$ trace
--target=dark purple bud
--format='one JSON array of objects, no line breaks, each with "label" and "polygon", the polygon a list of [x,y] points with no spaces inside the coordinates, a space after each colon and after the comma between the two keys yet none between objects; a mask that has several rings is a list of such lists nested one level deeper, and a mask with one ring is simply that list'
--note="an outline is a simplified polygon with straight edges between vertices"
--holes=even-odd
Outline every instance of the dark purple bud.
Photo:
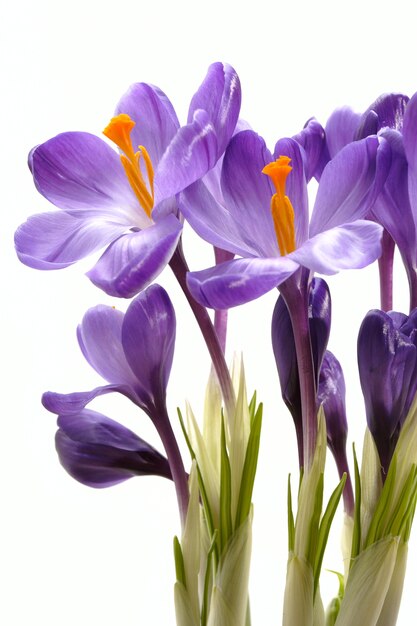
[{"label": "dark purple bud", "polygon": [[335,457],[336,461],[342,451],[344,454],[347,438],[348,428],[346,416],[345,395],[345,383],[342,369],[340,363],[330,351],[326,351],[322,364],[319,377],[318,398],[319,403],[323,405],[326,420],[327,438],[328,445]]},{"label": "dark purple bud", "polygon": [[[272,344],[280,382],[282,397],[292,415],[296,429],[298,446],[300,455],[302,450],[302,422],[300,388],[294,338],[291,321],[284,299],[281,295],[277,301],[273,314],[271,331],[272,335]],[[308,312],[311,344],[316,381],[318,385],[318,376],[326,348],[330,331],[331,315],[331,302],[329,290],[325,280],[318,278],[313,278],[309,293],[309,305]]]},{"label": "dark purple bud", "polygon": [[171,473],[167,459],[158,452],[149,444],[125,427],[103,415],[94,411],[84,409],[78,414],[59,416],[57,423],[59,428],[56,434],[56,448],[61,464],[70,475],[78,481],[88,486],[98,488],[108,487],[126,480],[134,476],[151,475],[156,475],[171,479]]},{"label": "dark purple bud", "polygon": [[382,128],[390,128],[400,131],[402,130],[404,114],[409,98],[402,94],[383,94],[367,109],[363,115],[359,126],[356,133],[356,139],[361,139],[370,135],[377,134]]},{"label": "dark purple bud", "polygon": [[366,316],[360,328],[358,339],[358,362],[361,385],[365,403],[367,422],[376,444],[383,470],[387,472],[400,431],[417,390],[417,309],[408,316],[394,312],[386,313],[379,310],[372,310]]}]

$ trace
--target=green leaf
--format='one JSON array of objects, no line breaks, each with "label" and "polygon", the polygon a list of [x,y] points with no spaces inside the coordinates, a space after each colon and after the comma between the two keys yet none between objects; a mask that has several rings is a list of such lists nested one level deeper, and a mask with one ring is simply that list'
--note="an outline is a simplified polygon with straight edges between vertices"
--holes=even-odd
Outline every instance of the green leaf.
[{"label": "green leaf", "polygon": [[390,466],[387,477],[372,520],[364,546],[366,548],[385,536],[385,529],[387,522],[387,517],[393,496],[396,473],[396,456],[394,453]]},{"label": "green leaf", "polygon": [[224,420],[222,421],[221,440],[221,469],[220,492],[220,541],[221,551],[223,551],[233,531],[232,523],[231,506],[232,495],[231,490],[231,474],[230,463],[226,443]]},{"label": "green leaf", "polygon": [[292,505],[292,499],[291,488],[290,475],[288,476],[287,499],[287,509],[288,531],[288,551],[292,553],[294,549],[295,537],[295,528],[293,512]]},{"label": "green leaf", "polygon": [[[217,549],[218,531],[216,530],[213,535],[212,539],[207,555],[206,569],[204,581],[204,586],[202,606],[201,615],[201,626],[206,626],[209,609],[209,594],[211,589],[211,585],[213,578],[213,558],[216,553]],[[217,562],[215,566],[217,568]]]},{"label": "green leaf", "polygon": [[360,551],[361,541],[361,481],[355,446],[353,443],[354,468],[355,484],[355,497],[354,520],[351,554],[351,561],[356,558]]},{"label": "green leaf", "polygon": [[180,543],[176,535],[173,542],[174,549],[174,556],[175,564],[176,578],[186,589],[186,580],[184,563],[182,551]]},{"label": "green leaf", "polygon": [[314,595],[316,592],[319,581],[324,552],[326,547],[331,525],[345,485],[347,477],[347,473],[344,473],[338,485],[332,494],[330,498],[324,514],[321,521],[320,525],[313,574],[314,572]]},{"label": "green leaf", "polygon": [[263,405],[260,404],[253,420],[246,451],[239,493],[239,497],[238,502],[235,521],[235,527],[238,528],[245,519],[249,515],[256,472],[258,459],[262,421]]}]

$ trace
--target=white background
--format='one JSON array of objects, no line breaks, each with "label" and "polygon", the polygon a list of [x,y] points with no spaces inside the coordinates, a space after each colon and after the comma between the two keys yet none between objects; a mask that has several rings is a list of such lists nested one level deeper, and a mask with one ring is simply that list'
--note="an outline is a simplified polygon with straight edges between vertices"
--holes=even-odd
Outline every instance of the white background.
[{"label": "white background", "polygon": [[[75,328],[87,308],[101,302],[124,309],[128,303],[113,300],[93,287],[84,275],[94,261],[89,259],[68,270],[41,273],[18,264],[13,248],[13,232],[31,214],[49,209],[48,202],[36,193],[25,161],[30,147],[64,130],[83,130],[99,134],[110,118],[117,100],[133,81],[150,81],[166,91],[184,122],[189,100],[214,60],[230,62],[240,74],[243,92],[242,116],[273,146],[277,138],[296,133],[313,114],[324,124],[332,109],[348,103],[361,112],[383,91],[400,91],[410,95],[417,90],[415,21],[410,12],[412,2],[300,2],[170,1],[92,0],[25,0],[11,4],[3,2],[0,15],[1,113],[0,150],[1,212],[0,245],[1,386],[0,471],[0,563],[1,581],[0,622],[6,626],[163,626],[174,626],[172,536],[179,531],[174,492],[169,482],[151,478],[135,479],[110,490],[94,491],[71,480],[58,464],[54,448],[55,419],[40,406],[41,393],[48,389],[62,392],[88,389],[102,382],[83,360],[75,339]],[[282,404],[269,340],[270,320],[276,293],[231,312],[228,357],[236,350],[244,352],[249,390],[258,389],[258,397],[265,402],[264,427],[256,489],[251,600],[254,626],[280,623],[286,560],[286,484],[288,471],[296,475],[296,452],[291,419]],[[362,272],[348,272],[328,279],[333,295],[334,318],[330,346],[345,367],[351,437],[360,446],[365,421],[355,364],[356,334],[366,310],[378,306],[377,269],[375,265]],[[171,415],[188,397],[199,412],[210,361],[179,290],[167,268],[158,281],[170,292],[179,316],[177,348],[169,389]],[[125,399],[106,397],[94,405],[160,447],[152,427]],[[417,548],[414,532],[411,542],[411,555],[399,625],[406,626],[414,604]],[[194,269],[211,262],[210,249],[185,232],[186,252]],[[337,530],[332,536],[324,567],[342,570]],[[395,307],[407,311],[407,287],[398,263]],[[327,602],[337,589],[334,576],[323,573],[323,596]],[[333,462],[329,455],[328,489],[334,485]]]}]

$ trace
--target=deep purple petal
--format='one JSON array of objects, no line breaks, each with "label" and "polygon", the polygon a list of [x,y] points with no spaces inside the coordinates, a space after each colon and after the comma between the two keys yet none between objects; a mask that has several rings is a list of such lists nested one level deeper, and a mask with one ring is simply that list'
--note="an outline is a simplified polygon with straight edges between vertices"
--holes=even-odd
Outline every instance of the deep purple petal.
[{"label": "deep purple petal", "polygon": [[417,132],[417,93],[415,93],[409,102],[405,112],[403,128],[403,137],[405,152],[410,169],[413,173],[414,177],[417,177],[417,144],[416,140]]},{"label": "deep purple petal", "polygon": [[147,395],[157,407],[165,402],[166,389],[172,364],[174,350],[176,326],[175,314],[172,304],[166,291],[158,285],[153,285],[136,297],[129,306],[124,317],[122,329],[122,342],[127,361]]},{"label": "deep purple petal", "polygon": [[344,451],[346,443],[348,428],[346,413],[345,397],[346,391],[343,373],[340,363],[330,351],[326,351],[320,371],[318,390],[318,402],[323,405],[325,415],[327,436],[328,444],[336,458],[341,450]]},{"label": "deep purple petal", "polygon": [[337,153],[344,147],[355,140],[357,130],[361,121],[361,114],[354,112],[350,107],[344,107],[334,111],[328,120],[325,128],[326,138],[326,142],[330,157],[330,158],[334,158]]},{"label": "deep purple petal", "polygon": [[389,128],[401,131],[403,126],[403,119],[409,98],[402,94],[387,93],[382,95],[373,103],[368,108],[363,115],[359,126],[356,133],[356,139],[360,139],[369,135],[375,134],[384,128]]},{"label": "deep purple petal", "polygon": [[355,222],[336,227],[319,234],[309,240],[298,249],[287,257],[312,270],[312,271],[330,275],[344,269],[357,269],[367,266],[378,258],[381,253],[381,245],[382,229],[378,224],[365,220],[359,220]]},{"label": "deep purple petal", "polygon": [[57,269],[66,267],[114,241],[126,230],[126,226],[97,219],[86,219],[74,217],[64,212],[56,212],[37,214],[31,217],[17,229],[15,236],[16,251],[20,261],[31,267],[38,269]]},{"label": "deep purple petal", "polygon": [[127,113],[136,124],[131,133],[132,144],[136,151],[140,145],[145,147],[149,154],[155,168],[167,147],[179,128],[178,118],[171,103],[166,95],[157,87],[144,83],[137,83],[132,85],[120,100],[116,108],[116,114]]},{"label": "deep purple petal", "polygon": [[59,135],[34,148],[29,157],[29,163],[37,190],[59,208],[74,211],[93,210],[98,216],[114,216],[116,208],[121,215],[134,213],[137,206],[137,200],[127,179],[118,154],[103,140],[91,134],[82,132],[67,132]]},{"label": "deep purple petal", "polygon": [[192,272],[187,275],[187,284],[194,298],[205,306],[217,309],[227,309],[257,298],[280,284],[295,272],[299,266],[287,257],[278,257],[276,258],[241,259],[230,261],[215,267],[196,272]]},{"label": "deep purple petal", "polygon": [[68,473],[74,478],[85,485],[98,488],[111,486],[134,476],[149,475],[156,475],[171,478],[168,461],[149,444],[118,423],[96,412],[85,410],[76,415],[59,417],[58,422],[59,429],[56,435],[56,448],[61,463]]},{"label": "deep purple petal", "polygon": [[333,160],[329,162],[322,174],[310,225],[310,237],[318,233],[338,225],[364,218],[370,211],[386,180],[391,162],[391,149],[389,144],[385,139],[374,136],[351,143],[339,152]]},{"label": "deep purple petal", "polygon": [[176,194],[206,174],[215,164],[218,158],[218,146],[216,132],[208,115],[204,110],[199,110],[194,113],[193,120],[188,124],[180,128],[161,159],[155,171],[155,204]]},{"label": "deep purple petal", "polygon": [[262,173],[263,167],[274,159],[266,146],[264,140],[253,131],[248,130],[239,133],[233,137],[226,151],[224,159],[221,183],[226,206],[241,233],[239,238],[256,251],[258,256],[271,257],[279,254],[270,208],[272,195],[276,193],[268,176]]},{"label": "deep purple petal", "polygon": [[239,79],[234,69],[229,65],[218,62],[211,65],[203,82],[194,96],[191,101],[188,116],[188,123],[192,122],[195,113],[200,109],[206,111],[217,135],[217,159],[223,153],[234,131],[239,115],[241,100],[241,91]]},{"label": "deep purple petal", "polygon": [[160,273],[168,263],[176,247],[182,231],[182,225],[174,215],[164,217],[150,227],[138,232],[133,232],[124,235],[112,243],[87,275],[94,284],[111,296],[130,298],[150,284]]},{"label": "deep purple petal", "polygon": [[276,160],[280,156],[288,156],[291,160],[291,164],[292,169],[287,178],[286,183],[286,194],[290,200],[294,209],[294,221],[297,247],[299,246],[308,238],[308,224],[309,220],[306,172],[305,168],[307,156],[304,150],[295,139],[282,139],[277,142],[274,152],[274,157]]},{"label": "deep purple petal", "polygon": [[387,470],[400,429],[409,408],[408,402],[410,386],[416,391],[416,366],[417,350],[413,340],[402,332],[397,324],[400,319],[378,310],[368,312],[361,326],[358,338],[358,360],[360,379],[365,402],[368,426],[374,438],[379,453],[382,466]]},{"label": "deep purple petal", "polygon": [[323,168],[322,163],[322,156],[325,149],[325,131],[319,122],[312,117],[305,125],[302,131],[293,137],[304,149],[306,156],[306,178],[308,183],[312,177],[320,177]]}]

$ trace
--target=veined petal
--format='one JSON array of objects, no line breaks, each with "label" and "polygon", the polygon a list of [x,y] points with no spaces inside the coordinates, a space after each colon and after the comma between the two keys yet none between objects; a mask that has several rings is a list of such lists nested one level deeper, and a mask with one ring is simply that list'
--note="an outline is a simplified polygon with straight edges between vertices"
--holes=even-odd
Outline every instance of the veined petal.
[{"label": "veined petal", "polygon": [[386,180],[391,162],[391,149],[389,143],[381,137],[372,136],[350,144],[340,151],[328,164],[323,171],[310,224],[310,236],[339,225],[359,219],[363,219],[371,209]]},{"label": "veined petal", "polygon": [[403,126],[403,119],[409,98],[402,94],[387,93],[382,95],[373,103],[368,108],[363,115],[360,125],[357,129],[355,139],[360,139],[366,136],[378,133],[382,128],[389,128],[401,131]]},{"label": "veined petal", "polygon": [[355,112],[349,107],[343,107],[334,111],[328,120],[325,128],[326,138],[326,142],[330,158],[332,158],[344,147],[353,141],[354,141],[361,119],[361,114]]},{"label": "veined petal", "polygon": [[179,129],[161,159],[155,171],[155,204],[178,193],[203,176],[214,166],[218,158],[218,146],[216,132],[212,122],[206,111],[199,110],[194,112],[193,121]]},{"label": "veined petal", "polygon": [[122,342],[127,361],[135,376],[153,400],[160,399],[165,400],[166,389],[172,364],[175,341],[176,324],[175,313],[168,295],[164,289],[158,285],[152,285],[147,289],[138,295],[129,306],[125,314],[122,327]]},{"label": "veined petal", "polygon": [[271,258],[239,259],[227,262],[215,267],[200,271],[188,273],[187,284],[194,298],[205,306],[217,309],[227,309],[252,300],[264,294],[280,284],[296,271],[299,265],[287,257]]},{"label": "veined petal", "polygon": [[107,245],[119,237],[126,229],[125,225],[99,219],[87,219],[74,217],[64,212],[55,211],[32,216],[18,228],[15,234],[15,243],[17,255],[22,262],[31,267],[38,269],[57,269],[66,267]]},{"label": "veined petal", "polygon": [[137,83],[132,85],[119,101],[116,110],[116,115],[124,113],[129,115],[136,124],[131,133],[133,149],[137,150],[139,145],[143,145],[148,152],[154,165],[158,163],[167,147],[179,128],[179,121],[170,100],[158,87],[144,83]]},{"label": "veined petal", "polygon": [[97,488],[108,487],[123,481],[134,476],[149,475],[159,475],[171,479],[171,474],[167,460],[149,444],[118,423],[96,412],[85,410],[76,415],[58,417],[58,423],[59,429],[56,435],[56,448],[61,463],[68,473],[74,478],[85,485]]},{"label": "veined petal", "polygon": [[224,64],[218,62],[211,65],[203,82],[196,93],[191,100],[188,117],[188,123],[192,123],[195,112],[200,109],[206,111],[217,135],[218,147],[217,158],[223,153],[229,141],[233,134],[239,115],[241,100],[241,93],[240,82],[236,72],[230,65]]},{"label": "veined petal", "polygon": [[288,257],[312,271],[330,275],[344,269],[358,269],[366,266],[376,260],[381,255],[381,243],[382,229],[380,225],[366,220],[357,220],[356,222],[345,224],[325,231],[313,237],[292,253]]},{"label": "veined petal", "polygon": [[403,138],[405,151],[410,170],[413,172],[415,178],[417,175],[417,146],[415,141],[417,130],[417,92],[411,99],[408,104],[404,115],[403,132]]},{"label": "veined petal", "polygon": [[174,215],[164,217],[150,227],[144,230],[124,235],[112,243],[87,275],[94,284],[110,295],[120,297],[130,298],[150,284],[160,273],[168,263],[176,247],[182,231],[182,225]]},{"label": "veined petal", "polygon": [[137,382],[124,354],[122,343],[122,327],[124,316],[122,312],[110,306],[99,305],[87,310],[77,330],[77,337],[82,353],[90,365],[106,380],[112,384],[125,384],[133,388]]},{"label": "veined petal", "polygon": [[88,133],[80,132],[67,132],[58,135],[33,149],[29,156],[29,164],[37,190],[59,208],[72,211],[93,210],[96,215],[102,217],[114,217],[116,208],[121,214],[126,213],[130,215],[138,213],[137,200],[131,188],[122,166],[118,153],[100,138]]},{"label": "veined petal", "polygon": [[274,159],[267,148],[263,139],[253,131],[247,130],[239,133],[232,138],[227,149],[224,157],[221,183],[226,206],[241,233],[241,240],[249,243],[250,247],[257,251],[257,256],[272,257],[279,253],[271,212],[271,198],[275,192],[269,177],[262,173],[263,167]]},{"label": "veined petal", "polygon": [[286,194],[290,200],[294,210],[294,221],[297,246],[299,246],[308,238],[308,224],[309,220],[306,169],[307,161],[307,155],[304,150],[295,139],[280,139],[275,146],[274,155],[274,159],[278,159],[282,155],[289,157],[291,160],[290,165],[292,169],[286,180],[285,188]]},{"label": "veined petal", "polygon": [[259,255],[259,246],[257,242],[252,242],[240,228],[240,223],[230,213],[227,208],[218,202],[209,191],[203,181],[196,181],[179,195],[179,207],[185,218],[200,237],[214,245],[244,257]]},{"label": "veined petal", "polygon": [[58,415],[68,415],[78,413],[86,407],[91,401],[100,396],[115,392],[121,393],[136,403],[138,403],[133,388],[128,385],[118,384],[109,384],[111,385],[101,386],[86,392],[76,392],[65,394],[53,392],[45,392],[42,397],[42,404],[47,410]]},{"label": "veined petal", "polygon": [[321,173],[323,168],[322,161],[323,152],[326,148],[325,137],[325,131],[319,122],[312,117],[305,125],[302,131],[293,137],[303,148],[306,154],[306,178],[308,183],[314,176],[320,178]]}]

